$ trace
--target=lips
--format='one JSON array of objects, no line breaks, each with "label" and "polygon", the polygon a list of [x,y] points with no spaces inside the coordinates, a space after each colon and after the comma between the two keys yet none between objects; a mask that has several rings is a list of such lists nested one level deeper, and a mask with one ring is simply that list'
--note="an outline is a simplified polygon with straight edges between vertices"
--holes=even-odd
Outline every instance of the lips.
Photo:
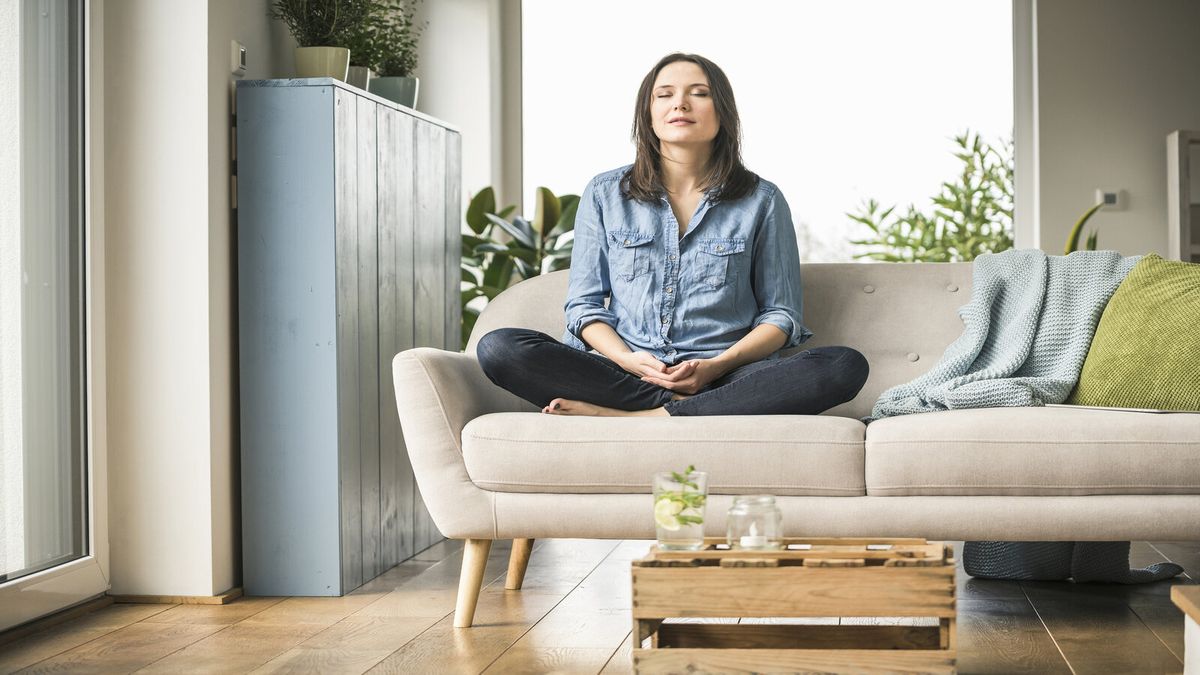
[{"label": "lips", "polygon": [[673,118],[668,121],[668,124],[674,125],[675,124],[693,124],[694,121],[684,118]]}]

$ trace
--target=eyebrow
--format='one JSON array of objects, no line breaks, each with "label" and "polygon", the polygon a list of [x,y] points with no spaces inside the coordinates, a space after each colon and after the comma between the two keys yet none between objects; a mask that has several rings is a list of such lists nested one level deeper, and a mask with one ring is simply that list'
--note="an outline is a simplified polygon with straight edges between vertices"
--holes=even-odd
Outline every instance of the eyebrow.
[{"label": "eyebrow", "polygon": [[[665,88],[672,88],[676,85],[670,84],[666,84],[662,85],[655,86],[655,90]],[[690,87],[701,86],[705,87],[709,87],[708,83],[699,82],[688,85]]]}]

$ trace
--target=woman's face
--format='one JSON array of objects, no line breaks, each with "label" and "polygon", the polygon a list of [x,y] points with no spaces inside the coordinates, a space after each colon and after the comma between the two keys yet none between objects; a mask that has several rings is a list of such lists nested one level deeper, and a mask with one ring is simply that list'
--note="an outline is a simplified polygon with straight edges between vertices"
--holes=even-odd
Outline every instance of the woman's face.
[{"label": "woman's face", "polygon": [[654,132],[662,143],[683,144],[711,143],[719,131],[719,120],[713,103],[707,78],[699,65],[688,61],[678,61],[669,64],[660,71],[655,79],[651,102],[651,116]]}]

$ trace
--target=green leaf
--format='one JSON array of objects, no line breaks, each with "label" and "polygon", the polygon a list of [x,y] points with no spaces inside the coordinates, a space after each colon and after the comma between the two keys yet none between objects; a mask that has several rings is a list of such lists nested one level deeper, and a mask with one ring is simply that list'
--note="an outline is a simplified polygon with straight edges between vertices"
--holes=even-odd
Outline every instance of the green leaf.
[{"label": "green leaf", "polygon": [[485,214],[489,221],[503,230],[523,246],[531,250],[535,249],[534,233],[527,221],[518,217],[514,217],[512,222],[506,220],[494,214]]},{"label": "green leaf", "polygon": [[552,191],[544,187],[539,187],[536,192],[535,201],[535,216],[531,225],[534,232],[542,234],[543,239],[558,221],[561,214],[561,206],[559,201]]},{"label": "green leaf", "polygon": [[464,307],[462,314],[462,341],[459,348],[465,350],[471,334],[476,323],[480,313],[477,309]]},{"label": "green leaf", "polygon": [[480,255],[488,253],[500,253],[507,254],[509,248],[506,244],[502,244],[493,242],[486,242],[475,247],[474,251],[475,255]]},{"label": "green leaf", "polygon": [[511,282],[513,274],[514,264],[512,258],[508,256],[503,256],[495,259],[485,270],[483,276],[483,285],[499,288],[507,288]]},{"label": "green leaf", "polygon": [[462,239],[464,246],[469,246],[473,247],[491,240],[480,237],[466,234],[462,234]]},{"label": "green leaf", "polygon": [[577,212],[579,204],[579,197],[572,195],[568,195],[561,198],[562,206],[562,210],[557,222],[548,234],[562,234],[573,231]]},{"label": "green leaf", "polygon": [[511,256],[526,263],[532,264],[536,262],[536,252],[531,250],[510,244],[502,254]]},{"label": "green leaf", "polygon": [[478,287],[475,287],[470,289],[461,291],[461,303],[464,308],[471,300],[484,295]]},{"label": "green leaf", "polygon": [[538,275],[539,270],[529,263],[519,258],[512,258],[517,274],[523,279],[527,279]]},{"label": "green leaf", "polygon": [[1074,225],[1068,237],[1064,250],[1064,256],[1078,249],[1078,242],[1084,226],[1091,216],[1104,206],[1104,202],[1100,202],[1087,210]]},{"label": "green leaf", "polygon": [[465,219],[471,230],[477,234],[482,234],[488,223],[485,214],[494,212],[496,207],[494,190],[490,186],[482,189],[472,198],[468,206]]}]

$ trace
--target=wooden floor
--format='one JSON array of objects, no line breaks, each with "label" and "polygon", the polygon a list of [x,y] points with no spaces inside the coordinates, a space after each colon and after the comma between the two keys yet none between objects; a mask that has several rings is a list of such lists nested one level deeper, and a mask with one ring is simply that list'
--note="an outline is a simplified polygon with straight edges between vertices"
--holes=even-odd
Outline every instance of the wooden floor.
[{"label": "wooden floor", "polygon": [[[225,606],[115,604],[0,646],[0,672],[195,673],[209,672],[434,673],[630,673],[629,561],[646,553],[648,541],[551,540],[537,541],[522,591],[503,591],[509,542],[497,542],[492,551],[473,629],[453,629],[452,612],[461,555],[460,542],[444,541],[343,598],[245,598]],[[1168,599],[1172,583],[1197,583],[1192,578],[1135,586],[992,582],[970,579],[959,570],[959,668],[964,673],[1181,673],[1184,618]],[[1169,558],[1200,577],[1200,543],[1134,543],[1131,558],[1136,567]]]}]

